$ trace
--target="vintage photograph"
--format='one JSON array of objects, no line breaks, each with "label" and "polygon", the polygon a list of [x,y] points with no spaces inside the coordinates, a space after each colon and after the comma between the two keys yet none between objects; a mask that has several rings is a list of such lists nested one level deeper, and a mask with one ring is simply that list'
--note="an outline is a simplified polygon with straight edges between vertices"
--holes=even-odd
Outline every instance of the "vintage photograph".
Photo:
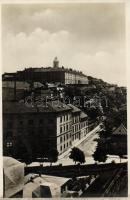
[{"label": "vintage photograph", "polygon": [[2,4],[1,8],[2,50],[2,112],[3,176],[3,198],[78,198],[101,197],[128,197],[127,142],[127,91],[126,68],[126,22],[125,3],[121,2],[111,3],[96,2],[92,3],[88,2],[78,2],[44,3],[36,3]]}]

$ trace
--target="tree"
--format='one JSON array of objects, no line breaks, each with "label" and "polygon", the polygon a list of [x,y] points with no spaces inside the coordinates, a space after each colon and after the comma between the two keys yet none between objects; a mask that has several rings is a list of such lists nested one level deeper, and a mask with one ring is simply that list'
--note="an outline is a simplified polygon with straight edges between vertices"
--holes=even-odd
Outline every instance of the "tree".
[{"label": "tree", "polygon": [[96,120],[97,117],[100,116],[100,111],[98,107],[91,107],[86,109],[87,114],[92,120]]},{"label": "tree", "polygon": [[52,162],[56,162],[58,159],[59,152],[57,151],[58,150],[53,148],[49,150],[48,154],[48,158],[52,165]]},{"label": "tree", "polygon": [[107,156],[105,152],[98,150],[96,150],[93,155],[92,155],[95,161],[101,162],[105,162],[107,158]]},{"label": "tree", "polygon": [[107,158],[107,151],[105,143],[103,140],[99,140],[97,146],[97,147],[93,155],[92,155],[95,161],[101,162],[105,162]]},{"label": "tree", "polygon": [[71,160],[72,158],[75,163],[78,162],[82,164],[83,163],[85,163],[85,155],[83,151],[78,148],[74,147],[75,148],[71,148],[73,149],[71,150],[69,158],[70,158]]}]

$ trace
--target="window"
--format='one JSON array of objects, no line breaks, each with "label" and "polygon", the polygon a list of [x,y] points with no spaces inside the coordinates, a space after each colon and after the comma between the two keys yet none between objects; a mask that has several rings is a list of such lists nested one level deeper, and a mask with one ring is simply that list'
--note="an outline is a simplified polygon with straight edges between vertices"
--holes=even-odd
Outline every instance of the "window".
[{"label": "window", "polygon": [[13,132],[12,131],[8,131],[6,134],[7,137],[13,137]]},{"label": "window", "polygon": [[7,149],[8,148],[13,146],[12,142],[7,142],[6,145]]},{"label": "window", "polygon": [[19,122],[20,125],[23,125],[23,121],[21,119]]},{"label": "window", "polygon": [[69,128],[71,129],[72,128],[72,124],[69,124]]},{"label": "window", "polygon": [[68,131],[68,123],[66,126],[66,130]]},{"label": "window", "polygon": [[73,127],[73,134],[74,132],[74,125]]},{"label": "window", "polygon": [[30,135],[34,135],[34,131],[29,131],[29,135],[32,136]]},{"label": "window", "polygon": [[73,123],[75,123],[75,118],[74,116]]},{"label": "window", "polygon": [[7,127],[10,128],[14,127],[13,126],[13,123],[11,121],[7,123]]},{"label": "window", "polygon": [[60,127],[60,133],[62,133],[62,127]]},{"label": "window", "polygon": [[75,133],[77,130],[77,126],[75,124]]},{"label": "window", "polygon": [[66,119],[68,122],[68,116],[67,114]]},{"label": "window", "polygon": [[60,137],[60,143],[62,143],[62,137]]},{"label": "window", "polygon": [[64,145],[64,150],[65,148],[65,143]]},{"label": "window", "polygon": [[62,146],[60,146],[60,151],[62,151]]},{"label": "window", "polygon": [[[39,129],[38,131],[38,135],[41,136],[42,136],[43,132],[43,129]],[[45,131],[45,133],[46,133],[46,132]]]},{"label": "window", "polygon": [[40,119],[39,122],[39,124],[42,124],[43,123],[43,119]]},{"label": "window", "polygon": [[68,146],[68,141],[67,143],[67,148]]},{"label": "window", "polygon": [[65,114],[64,116],[64,122],[65,120]]},{"label": "window", "polygon": [[76,124],[78,121],[78,117],[76,117]]},{"label": "window", "polygon": [[80,120],[79,115],[77,118],[77,119],[79,123],[79,118]]},{"label": "window", "polygon": [[28,124],[31,125],[33,125],[33,120],[28,120]]},{"label": "window", "polygon": [[65,134],[64,136],[64,142],[65,140]]},{"label": "window", "polygon": [[68,139],[68,134],[66,135],[67,137],[67,141]]},{"label": "window", "polygon": [[65,131],[65,124],[64,126],[64,133]]},{"label": "window", "polygon": [[51,118],[49,119],[48,120],[49,125],[50,123],[53,124],[54,122],[54,118]]},{"label": "window", "polygon": [[62,116],[60,116],[60,123],[62,123]]}]

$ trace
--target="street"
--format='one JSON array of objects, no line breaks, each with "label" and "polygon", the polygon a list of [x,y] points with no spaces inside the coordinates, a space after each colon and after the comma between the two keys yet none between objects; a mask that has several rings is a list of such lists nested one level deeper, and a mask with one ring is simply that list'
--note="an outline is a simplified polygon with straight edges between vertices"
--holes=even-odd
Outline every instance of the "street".
[{"label": "street", "polygon": [[[101,130],[100,126],[97,126],[96,128],[89,132],[85,139],[80,143],[76,145],[75,146],[82,150],[83,152],[84,150],[85,155],[85,159],[87,162],[88,163],[94,163],[94,161],[92,155],[94,152],[97,145],[97,141],[94,140],[98,138],[99,138],[99,131]],[[62,158],[58,160],[58,163],[62,163],[63,165],[72,164],[73,164],[73,162],[70,158],[69,160],[70,149],[67,154]]]},{"label": "street", "polygon": [[[85,139],[84,139],[80,142],[75,145],[77,147],[81,149],[85,154],[85,158],[86,162],[85,164],[94,164],[95,162],[92,156],[92,154],[93,154],[95,150],[97,145],[97,141],[94,140],[99,138],[99,133],[101,130],[100,126],[97,126],[97,127],[88,133]],[[53,163],[53,165],[57,165],[61,164],[65,166],[66,165],[72,165],[74,164],[73,160],[69,158],[69,156],[71,149],[69,149],[69,150],[65,152],[62,156],[62,157],[59,158],[57,162]],[[117,156],[112,155],[108,155],[108,157],[106,161],[106,163],[112,163],[110,162],[115,161],[117,163],[121,162],[120,161],[119,157]],[[39,164],[38,162],[34,162],[29,165],[30,166],[38,166]],[[42,164],[45,166],[51,165],[49,164],[51,163],[47,162]],[[126,162],[128,160],[126,159],[122,159],[122,162]]]},{"label": "street", "polygon": [[[92,155],[94,152],[96,148],[97,144],[96,138],[97,140],[99,137],[99,133],[101,130],[100,126],[96,127],[96,129],[92,130],[93,131],[89,133],[88,137],[87,137],[79,144],[75,146],[77,147],[83,151],[85,155],[85,159],[87,164],[91,164],[95,163],[94,159],[93,159]],[[57,163],[59,164],[61,163],[63,165],[70,165],[74,163],[73,160],[69,159],[69,153],[68,153],[61,159],[59,159]],[[114,155],[108,155],[108,157],[106,161],[106,163],[112,163],[110,162],[115,161],[117,163],[121,162],[120,161],[119,157]],[[126,162],[128,160],[126,159],[122,159],[122,162]]]},{"label": "street", "polygon": [[85,157],[91,157],[91,156],[94,152],[96,148],[97,144],[97,141],[94,140],[99,138],[99,136],[98,132],[96,133],[95,133],[90,136],[79,145],[78,144],[78,148],[82,150],[85,154]]}]

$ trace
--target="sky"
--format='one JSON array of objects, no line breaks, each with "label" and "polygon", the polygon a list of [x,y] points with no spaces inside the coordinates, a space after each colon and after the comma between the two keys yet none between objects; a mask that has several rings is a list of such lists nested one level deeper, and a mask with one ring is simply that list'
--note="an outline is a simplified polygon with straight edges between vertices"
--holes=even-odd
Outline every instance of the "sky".
[{"label": "sky", "polygon": [[60,66],[71,68],[82,71],[87,75],[103,79],[103,80],[111,83],[115,83],[122,86],[126,86],[126,71],[125,54],[126,56],[125,47],[125,8],[123,3],[77,3],[47,4],[7,4],[2,6],[2,56],[3,72],[14,72],[18,70],[22,70],[29,67],[43,67],[52,66],[53,59],[56,55],[59,60]]}]

